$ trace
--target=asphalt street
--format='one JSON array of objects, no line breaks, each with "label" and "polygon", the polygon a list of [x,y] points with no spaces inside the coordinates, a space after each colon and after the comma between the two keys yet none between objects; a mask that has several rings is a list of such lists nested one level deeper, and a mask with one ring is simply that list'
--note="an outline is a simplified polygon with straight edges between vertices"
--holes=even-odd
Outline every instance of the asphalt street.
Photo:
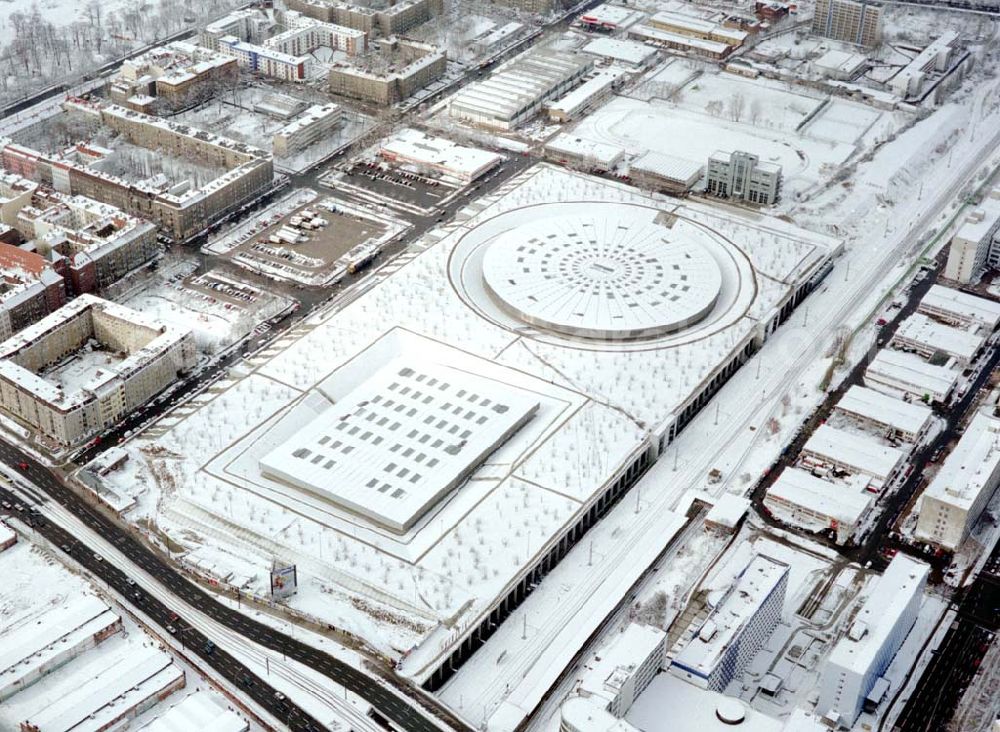
[{"label": "asphalt street", "polygon": [[[155,578],[185,602],[233,631],[305,665],[358,694],[401,728],[410,732],[440,732],[442,727],[432,719],[435,714],[448,729],[472,730],[442,707],[431,710],[415,707],[400,695],[359,670],[322,651],[316,649],[219,602],[189,581],[164,560],[94,507],[89,505],[46,467],[13,445],[0,440],[0,461],[6,463],[12,473],[20,473],[41,493],[37,498],[56,500],[106,540],[112,543],[131,561]],[[12,505],[12,511],[52,543],[120,593],[164,629],[169,625],[183,630],[185,641],[194,654],[288,725],[291,730],[321,730],[323,726],[280,694],[223,649],[207,647],[207,638],[180,617],[175,619],[165,605],[130,581],[129,577],[77,538],[45,519],[10,492],[0,488],[0,498]],[[15,504],[22,504],[21,512],[13,508]]]}]

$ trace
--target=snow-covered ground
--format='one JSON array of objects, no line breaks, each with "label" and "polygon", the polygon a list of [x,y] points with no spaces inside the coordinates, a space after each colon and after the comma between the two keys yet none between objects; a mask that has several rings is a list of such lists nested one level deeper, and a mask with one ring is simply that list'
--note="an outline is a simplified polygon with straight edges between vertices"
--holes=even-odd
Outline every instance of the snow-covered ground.
[{"label": "snow-covered ground", "polygon": [[[266,593],[263,571],[248,572],[247,559],[263,570],[273,555],[298,561],[301,590],[288,604],[363,637],[385,654],[395,655],[427,640],[425,659],[409,654],[416,675],[433,666],[457,636],[434,631],[444,619],[467,628],[576,514],[601,484],[644,449],[645,435],[710,374],[714,365],[746,338],[803,271],[809,271],[833,242],[812,236],[778,221],[725,213],[698,205],[676,207],[674,231],[714,246],[724,246],[715,237],[740,238],[743,252],[763,274],[753,288],[737,284],[748,274],[737,264],[714,315],[702,326],[666,338],[654,349],[618,344],[582,352],[558,339],[520,337],[514,325],[492,323],[495,313],[480,313],[482,285],[473,274],[478,248],[501,230],[522,225],[536,215],[528,204],[562,199],[571,214],[574,200],[645,201],[636,190],[542,165],[509,186],[463,227],[419,255],[342,309],[315,317],[252,364],[250,373],[234,375],[165,420],[155,439],[138,439],[131,448],[131,468],[110,479],[140,482],[149,489],[135,517],[152,516],[216,576],[227,576],[226,555],[241,557],[233,576],[256,575],[247,589]],[[358,380],[342,367],[366,348],[362,369],[369,371],[394,354],[421,354],[535,391],[543,399],[540,414],[479,470],[470,482],[402,538],[392,536],[320,500],[262,476],[256,461],[318,410],[316,386]],[[581,448],[601,434],[602,450],[593,454]],[[666,543],[670,532],[645,528]],[[437,347],[429,339],[457,345]],[[484,208],[481,201],[464,216]],[[447,282],[461,283],[460,294]]]}]

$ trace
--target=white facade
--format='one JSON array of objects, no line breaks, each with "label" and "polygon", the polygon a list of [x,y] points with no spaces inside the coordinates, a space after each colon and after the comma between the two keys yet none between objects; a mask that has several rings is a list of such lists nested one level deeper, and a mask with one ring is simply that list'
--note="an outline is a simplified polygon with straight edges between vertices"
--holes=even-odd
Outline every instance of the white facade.
[{"label": "white facade", "polygon": [[978,325],[991,332],[1000,324],[1000,303],[955,289],[936,284],[931,286],[918,305],[917,311],[943,322],[962,328]]},{"label": "white facade", "polygon": [[823,424],[818,427],[803,446],[801,453],[803,463],[810,467],[831,468],[851,473],[858,473],[868,476],[877,489],[889,481],[905,459],[905,454],[900,450],[881,444],[873,437],[866,437]]},{"label": "white facade", "polygon": [[598,69],[579,86],[554,101],[548,102],[545,106],[550,119],[556,121],[565,122],[575,119],[610,96],[614,87],[627,73],[622,70],[610,67]]},{"label": "white facade", "polygon": [[765,643],[780,621],[788,577],[788,565],[758,553],[750,561],[715,607],[699,631],[671,661],[670,671],[697,686],[721,692],[734,679],[739,677]]},{"label": "white facade", "polygon": [[1000,420],[978,412],[970,422],[962,437],[922,495],[915,535],[918,539],[952,550],[956,549],[965,539],[1000,483]]},{"label": "white facade", "polygon": [[867,478],[833,482],[821,479],[799,468],[786,468],[768,489],[763,504],[778,520],[811,532],[832,531],[837,544],[846,544],[855,533],[873,504],[873,497],[863,489],[868,482]]},{"label": "white facade", "polygon": [[916,355],[886,348],[880,351],[866,368],[864,380],[866,386],[894,396],[907,395],[918,400],[925,399],[929,402],[945,402],[952,392],[960,375],[958,371],[943,366],[931,365]]},{"label": "white facade", "polygon": [[631,623],[590,661],[586,665],[581,682],[576,691],[615,717],[622,717],[659,671],[664,663],[666,633],[653,627]]},{"label": "white facade", "polygon": [[779,197],[782,175],[782,168],[774,163],[760,162],[757,156],[741,151],[735,151],[730,153],[717,152],[709,157],[707,168],[707,192],[718,197],[742,200],[754,204],[773,205]]},{"label": "white facade", "polygon": [[303,114],[287,125],[275,132],[273,139],[273,153],[277,156],[284,157],[300,152],[321,139],[331,130],[339,124],[342,116],[342,110],[338,105],[331,103],[323,105],[314,105],[308,108]]},{"label": "white facade", "polygon": [[838,642],[823,668],[817,712],[845,727],[851,727],[861,712],[865,698],[890,664],[916,620],[929,570],[927,564],[897,553],[865,602],[846,635]]},{"label": "white facade", "polygon": [[951,239],[948,258],[944,272],[944,277],[961,283],[969,283],[977,281],[987,266],[995,268],[1000,264],[1000,245],[997,241],[997,235],[1000,230],[1000,185],[993,188],[979,206],[966,216],[965,221]]},{"label": "white facade", "polygon": [[864,425],[872,427],[882,432],[887,438],[903,440],[912,443],[917,443],[922,440],[930,426],[933,418],[933,411],[925,405],[906,401],[860,385],[852,385],[835,406],[835,414],[842,414]]}]

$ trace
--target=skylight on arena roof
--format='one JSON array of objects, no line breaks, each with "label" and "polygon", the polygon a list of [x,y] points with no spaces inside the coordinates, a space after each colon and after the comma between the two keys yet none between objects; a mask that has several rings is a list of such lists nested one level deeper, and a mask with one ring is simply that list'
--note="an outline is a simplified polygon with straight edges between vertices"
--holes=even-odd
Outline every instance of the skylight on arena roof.
[{"label": "skylight on arena roof", "polygon": [[466,478],[482,461],[535,414],[539,401],[522,390],[436,364],[397,359],[388,364],[259,461],[263,473],[308,491],[400,533],[408,530],[429,508]]}]

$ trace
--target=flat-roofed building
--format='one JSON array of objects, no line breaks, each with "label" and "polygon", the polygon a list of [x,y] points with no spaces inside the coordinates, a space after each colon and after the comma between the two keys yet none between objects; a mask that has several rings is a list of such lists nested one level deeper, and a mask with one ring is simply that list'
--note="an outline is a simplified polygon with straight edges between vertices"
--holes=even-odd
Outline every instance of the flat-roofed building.
[{"label": "flat-roofed building", "polygon": [[379,45],[379,54],[373,65],[361,66],[355,61],[334,64],[330,69],[327,80],[329,92],[349,97],[388,105],[403,101],[443,76],[447,66],[447,58],[445,52],[436,46],[415,41],[394,39],[384,39]]},{"label": "flat-roofed building", "polygon": [[918,616],[929,571],[929,565],[898,553],[874,586],[846,633],[837,643],[823,667],[817,711],[836,728],[851,728],[862,711],[867,697],[888,668],[913,626]]},{"label": "flat-roofed building", "polygon": [[720,692],[733,680],[739,678],[758,652],[764,645],[780,621],[788,578],[789,565],[761,554],[755,554],[715,606],[696,634],[671,661],[670,671],[697,686]]},{"label": "flat-roofed building", "polygon": [[868,476],[870,489],[876,492],[893,479],[906,457],[903,451],[879,443],[876,438],[862,436],[824,424],[819,426],[806,442],[800,453],[803,464],[814,469],[829,469]]},{"label": "flat-roofed building", "polygon": [[545,102],[567,92],[582,80],[594,66],[591,58],[548,49],[538,49],[526,52],[499,67],[485,80],[471,84],[454,96],[448,104],[449,115],[474,124],[497,129],[512,130],[540,112]]},{"label": "flat-roofed building", "polygon": [[130,59],[126,59],[109,85],[109,97],[117,104],[147,113],[157,106],[172,109],[194,104],[227,87],[234,86],[238,80],[238,63],[228,55],[184,41],[175,41]]},{"label": "flat-roofed building", "polygon": [[928,359],[940,354],[949,359],[953,359],[962,367],[968,366],[974,359],[984,344],[987,336],[985,330],[976,325],[970,330],[950,326],[932,319],[923,313],[917,312],[904,319],[897,329],[890,342],[890,346],[902,350],[914,352]]},{"label": "flat-roofed building", "polygon": [[609,3],[603,3],[579,15],[576,21],[587,30],[610,33],[614,33],[628,28],[642,18],[643,14],[635,9]]},{"label": "flat-roofed building", "polygon": [[596,70],[580,85],[559,98],[549,102],[544,105],[550,119],[560,122],[566,122],[578,118],[587,111],[595,107],[611,96],[614,89],[621,84],[626,72],[620,69],[610,67]]},{"label": "flat-roofed building", "polygon": [[786,468],[768,489],[763,504],[778,520],[814,533],[826,531],[831,532],[836,543],[843,545],[850,541],[862,524],[873,503],[873,496],[864,490],[868,479],[855,476],[845,481],[832,482],[819,478],[800,468]]},{"label": "flat-roofed building", "polygon": [[629,163],[629,174],[637,184],[665,192],[677,194],[688,192],[702,183],[704,176],[704,165],[690,160],[654,151],[649,151]]},{"label": "flat-roofed building", "polygon": [[281,157],[285,157],[296,154],[319,141],[340,123],[342,116],[342,110],[340,106],[332,103],[321,105],[314,105],[310,107],[300,116],[274,133],[272,145],[274,155]]},{"label": "flat-roofed building", "polygon": [[613,38],[603,37],[594,39],[581,49],[581,53],[611,60],[633,71],[639,71],[652,65],[658,56],[657,50],[641,42]]},{"label": "flat-roofed building", "polygon": [[633,25],[628,32],[628,37],[656,47],[663,48],[704,57],[715,60],[720,60],[725,58],[734,50],[734,46],[721,41],[710,40],[672,32],[646,23]]},{"label": "flat-roofed building", "polygon": [[[90,295],[81,295],[63,307],[0,344],[0,406],[8,416],[33,429],[48,439],[62,445],[74,445],[114,425],[193,368],[197,359],[192,331],[162,324],[134,310]],[[125,354],[124,358],[80,373],[52,372],[50,367],[65,363],[71,355],[102,350],[115,354]]]},{"label": "flat-roofed building", "polygon": [[933,421],[933,411],[924,404],[906,401],[860,385],[852,385],[845,393],[836,405],[834,413],[844,415],[863,425],[873,427],[890,439],[897,439],[916,444],[924,438]]},{"label": "flat-roofed building", "polygon": [[661,11],[651,16],[646,23],[652,27],[672,33],[697,39],[723,43],[734,48],[742,46],[749,34],[744,31],[728,27],[720,23],[685,14],[669,11]]},{"label": "flat-roofed building", "polygon": [[772,205],[778,201],[782,177],[781,166],[766,162],[761,162],[757,156],[741,151],[727,153],[718,151],[710,156],[708,160],[706,179],[706,189],[709,194],[724,198],[735,199],[754,204]]},{"label": "flat-roofed building", "polygon": [[946,401],[954,389],[960,375],[959,371],[945,367],[931,364],[914,354],[886,348],[879,351],[865,370],[864,381],[866,386],[894,396],[908,395],[917,399],[933,403],[940,403]]},{"label": "flat-roofed building", "polygon": [[287,482],[353,513],[360,514],[399,534],[408,530],[445,495],[462,483],[489,455],[532,418],[539,403],[526,392],[500,386],[454,370],[399,359],[387,365],[259,460],[262,474]]},{"label": "flat-roofed building", "polygon": [[1000,483],[1000,420],[983,413],[976,413],[959,441],[922,494],[915,535],[919,540],[954,551],[966,538]]},{"label": "flat-roofed building", "polygon": [[1000,228],[1000,186],[995,186],[977,207],[967,214],[964,221],[950,241],[948,257],[943,276],[947,279],[962,283],[976,282],[987,267],[995,269],[1000,265],[1000,244],[997,239]]},{"label": "flat-roofed building", "polygon": [[868,47],[877,45],[881,39],[881,7],[873,3],[855,0],[817,0],[811,28],[813,34],[845,42]]},{"label": "flat-roofed building", "polygon": [[634,701],[645,689],[660,670],[665,660],[666,633],[660,629],[637,623],[630,623],[625,630],[616,636],[596,655],[588,659],[580,670],[581,679],[575,690],[617,718],[624,716]]},{"label": "flat-roofed building", "polygon": [[418,170],[429,171],[464,182],[468,182],[478,179],[501,164],[503,158],[500,154],[459,144],[445,138],[433,136],[412,128],[404,128],[396,132],[383,142],[379,150],[379,156],[386,160],[394,163],[415,166]]},{"label": "flat-roofed building", "polygon": [[587,170],[607,172],[616,168],[624,159],[625,151],[618,146],[577,137],[571,133],[560,133],[545,144],[545,153],[551,159],[559,163],[582,167]]},{"label": "flat-roofed building", "polygon": [[978,325],[991,332],[1000,324],[1000,302],[967,293],[960,290],[936,284],[931,286],[918,305],[917,311],[945,323],[963,328]]}]

